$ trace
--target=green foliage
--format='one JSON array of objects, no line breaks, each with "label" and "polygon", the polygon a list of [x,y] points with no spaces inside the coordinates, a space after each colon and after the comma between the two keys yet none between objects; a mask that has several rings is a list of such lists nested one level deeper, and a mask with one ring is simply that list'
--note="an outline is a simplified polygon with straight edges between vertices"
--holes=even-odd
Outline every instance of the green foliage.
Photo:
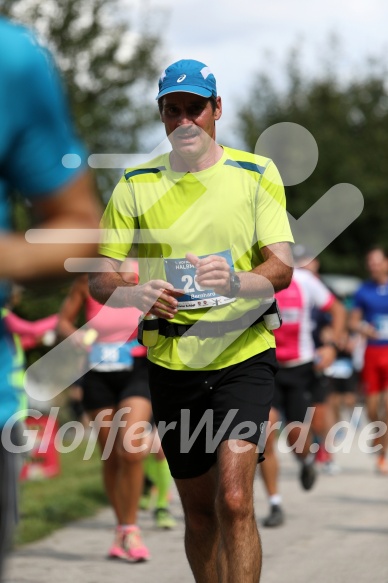
[{"label": "green foliage", "polygon": [[366,204],[360,217],[341,234],[320,256],[323,270],[363,276],[363,258],[368,247],[376,243],[385,244],[387,215],[386,190],[388,182],[388,168],[385,162],[385,153],[388,148],[388,93],[386,81],[387,75],[385,64],[368,61],[362,71],[358,70],[356,78],[341,82],[335,72],[329,69],[313,80],[303,73],[294,54],[288,69],[288,82],[286,92],[278,92],[269,75],[259,75],[246,102],[239,112],[239,130],[249,150],[253,151],[260,134],[271,125],[281,122],[292,122],[302,125],[314,136],[319,148],[319,162],[313,174],[303,183],[286,188],[288,209],[297,219],[331,187],[339,183],[351,183],[361,190]]},{"label": "green foliage", "polygon": [[[152,126],[157,116],[157,108],[144,99],[144,92],[156,92],[156,80],[161,68],[160,38],[144,22],[142,30],[138,33],[131,30],[129,19],[116,0],[55,0],[0,0],[0,12],[34,28],[53,53],[67,88],[71,107],[76,124],[91,153],[132,153],[138,151],[140,137],[145,128]],[[98,185],[104,199],[111,194],[111,189],[117,179],[117,172],[100,170],[97,174]]]},{"label": "green foliage", "polygon": [[104,493],[101,475],[101,463],[97,449],[90,460],[86,461],[82,459],[85,451],[84,447],[80,446],[72,452],[62,454],[60,462],[61,466],[60,474],[52,478],[34,481],[26,481],[21,484],[20,507],[21,516],[16,535],[16,546],[34,541],[47,536],[57,529],[72,521],[93,515],[98,509],[108,505],[108,501]]},{"label": "green foliage", "polygon": [[[153,126],[157,117],[157,108],[150,99],[144,99],[144,94],[153,96],[156,92],[156,81],[162,66],[161,40],[145,21],[139,33],[131,29],[129,18],[117,0],[29,0],[0,0],[0,13],[33,28],[45,44],[51,49],[65,83],[73,116],[79,132],[86,144],[90,153],[133,153],[138,151],[142,133]],[[18,312],[29,320],[45,316],[58,310],[67,288],[51,288],[46,285],[44,289],[27,291]],[[100,169],[95,171],[96,182],[102,199],[107,201],[122,169]],[[25,231],[31,224],[29,209],[18,199],[13,208],[13,220],[16,230]]]}]

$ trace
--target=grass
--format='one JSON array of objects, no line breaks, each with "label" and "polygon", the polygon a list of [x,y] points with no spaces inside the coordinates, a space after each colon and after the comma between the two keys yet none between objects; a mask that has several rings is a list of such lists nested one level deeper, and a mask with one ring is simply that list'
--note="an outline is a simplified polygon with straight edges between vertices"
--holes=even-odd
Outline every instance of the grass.
[{"label": "grass", "polygon": [[109,505],[103,488],[101,473],[101,462],[97,448],[90,460],[84,462],[83,457],[85,448],[81,445],[72,452],[61,454],[60,459],[61,470],[59,475],[54,477],[36,481],[25,481],[20,484],[20,519],[15,538],[16,546],[35,541],[48,535],[72,521],[94,515],[100,508]]}]

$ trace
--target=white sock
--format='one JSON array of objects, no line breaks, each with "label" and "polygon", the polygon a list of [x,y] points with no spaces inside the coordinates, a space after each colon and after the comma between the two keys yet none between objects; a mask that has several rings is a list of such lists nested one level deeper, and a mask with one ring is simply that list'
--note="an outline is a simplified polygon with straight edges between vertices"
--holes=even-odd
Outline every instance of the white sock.
[{"label": "white sock", "polygon": [[281,495],[277,494],[276,494],[269,497],[269,501],[271,506],[276,505],[278,506],[281,505],[282,501],[282,499]]},{"label": "white sock", "polygon": [[302,464],[304,464],[309,465],[313,463],[315,459],[315,454],[310,452],[305,458],[301,458]]},{"label": "white sock", "polygon": [[133,530],[131,529],[137,528],[137,525],[135,524],[122,524],[118,526],[121,530],[126,531],[130,529]]}]

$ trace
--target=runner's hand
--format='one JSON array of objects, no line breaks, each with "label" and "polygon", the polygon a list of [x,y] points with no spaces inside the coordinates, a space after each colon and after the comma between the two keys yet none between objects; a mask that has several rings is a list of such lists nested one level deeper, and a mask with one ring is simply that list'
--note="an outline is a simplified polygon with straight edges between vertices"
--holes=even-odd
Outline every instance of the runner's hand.
[{"label": "runner's hand", "polygon": [[196,267],[196,281],[199,286],[204,289],[212,289],[216,294],[223,295],[230,293],[230,276],[231,272],[230,267],[225,258],[217,255],[210,255],[202,259],[191,253],[186,254],[186,259]]},{"label": "runner's hand", "polygon": [[337,350],[332,346],[328,345],[324,345],[316,349],[316,359],[315,368],[317,371],[321,371],[330,366],[335,360],[337,356]]},{"label": "runner's hand", "polygon": [[72,334],[68,337],[68,338],[75,348],[82,350],[86,352],[88,351],[88,347],[84,342],[84,338],[87,332],[87,330],[78,329]]},{"label": "runner's hand", "polygon": [[176,298],[183,293],[179,290],[175,290],[171,284],[163,280],[152,280],[144,284],[134,286],[131,290],[131,305],[133,305],[145,313],[151,313],[159,317],[170,319],[174,318],[177,312],[177,307],[178,303]]}]

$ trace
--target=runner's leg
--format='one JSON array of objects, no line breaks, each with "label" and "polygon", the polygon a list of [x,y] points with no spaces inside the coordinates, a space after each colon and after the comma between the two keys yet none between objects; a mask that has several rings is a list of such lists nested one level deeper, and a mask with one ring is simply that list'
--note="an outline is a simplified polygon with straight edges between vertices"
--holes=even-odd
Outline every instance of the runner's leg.
[{"label": "runner's leg", "polygon": [[267,428],[267,435],[265,444],[264,461],[259,464],[260,471],[269,501],[270,509],[270,514],[263,520],[263,525],[267,527],[273,527],[280,526],[284,521],[284,514],[282,508],[282,499],[278,489],[279,463],[276,450],[277,442],[277,431],[271,427],[278,423],[280,419],[279,412],[272,406],[269,416],[269,422]]},{"label": "runner's leg", "polygon": [[[262,553],[261,544],[255,518],[253,502],[253,482],[257,465],[258,457],[255,446],[242,440],[231,440],[222,442],[218,450],[216,511],[220,528],[220,545],[219,562],[221,566],[219,579],[220,583],[234,583],[238,581],[246,583],[257,583],[260,578],[262,559]],[[235,447],[247,449],[236,453]]]},{"label": "runner's leg", "polygon": [[[185,542],[187,555],[197,583],[233,583],[240,581],[247,583],[258,583],[261,569],[261,546],[255,519],[253,505],[253,481],[257,464],[256,446],[241,440],[224,441],[219,447],[217,465],[204,475],[197,478],[175,480],[181,497],[186,521],[186,529]],[[229,448],[230,443],[242,447],[249,446],[249,451],[236,453]]]},{"label": "runner's leg", "polygon": [[269,419],[268,430],[265,446],[265,459],[259,466],[266,490],[269,497],[278,494],[278,483],[279,465],[276,453],[276,443],[277,437],[275,431],[271,430],[271,426],[279,421],[279,414],[277,410],[273,408],[271,408]]},{"label": "runner's leg", "polygon": [[[144,438],[137,438],[136,435],[143,431],[151,416],[151,405],[148,399],[141,397],[132,397],[122,401],[119,406],[119,410],[125,408],[131,409],[121,416],[121,420],[125,425],[119,428],[117,440],[117,449],[119,460],[119,469],[117,474],[116,487],[119,500],[119,510],[120,524],[136,524],[138,506],[143,487],[144,474],[143,469],[143,460],[147,452],[142,447],[144,443]],[[139,424],[139,428],[133,433],[130,428],[136,424]]]},{"label": "runner's leg", "polygon": [[185,546],[187,557],[195,578],[196,583],[216,583],[223,580],[218,577],[217,566],[217,558],[219,542],[219,529],[215,509],[216,487],[216,469],[214,465],[209,471],[198,477],[187,479],[175,479],[176,485],[180,496],[185,517]]},{"label": "runner's leg", "polygon": [[[118,453],[113,445],[109,456],[102,461],[102,472],[105,491],[114,511],[118,525],[120,518],[120,508],[116,486],[117,482],[117,477],[119,469],[119,462]],[[98,436],[98,442],[100,449],[102,455],[106,449],[116,409],[112,407],[108,408],[96,409],[88,412],[91,421],[95,423],[95,430]],[[99,424],[95,419],[102,421],[104,423]]]}]

